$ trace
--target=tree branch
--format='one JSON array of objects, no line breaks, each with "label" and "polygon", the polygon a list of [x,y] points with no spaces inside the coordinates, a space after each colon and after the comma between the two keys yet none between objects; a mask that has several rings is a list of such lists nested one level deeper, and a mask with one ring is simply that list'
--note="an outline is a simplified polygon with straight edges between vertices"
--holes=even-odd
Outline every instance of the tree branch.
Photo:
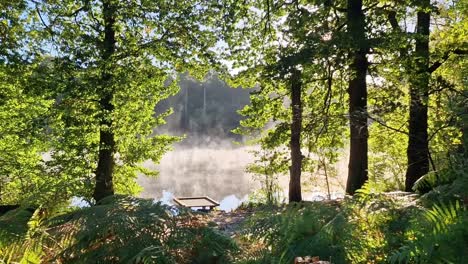
[{"label": "tree branch", "polygon": [[401,129],[405,124],[404,122],[400,128],[396,128],[389,126],[383,122],[373,117],[369,114],[368,113],[368,118],[376,122],[384,127],[385,127],[396,132],[401,133],[407,135],[409,135],[409,133],[405,131],[401,130]]},{"label": "tree branch", "polygon": [[450,55],[454,54],[459,55],[466,55],[468,54],[468,50],[458,49],[454,49],[456,50],[449,50],[445,52],[441,59],[432,64],[428,69],[429,74],[430,73],[432,73],[435,71],[445,62],[449,59]]},{"label": "tree branch", "polygon": [[447,122],[447,124],[442,126],[441,126],[434,131],[428,138],[428,142],[429,142],[434,138],[436,134],[440,132],[442,130],[451,126],[453,126],[454,117],[451,117]]},{"label": "tree branch", "polygon": [[398,22],[396,18],[396,11],[392,10],[393,11],[389,11],[388,16],[388,20],[393,29],[394,30],[398,32],[402,31],[401,30],[401,29]]},{"label": "tree branch", "polygon": [[437,178],[439,179],[439,175],[438,175],[434,161],[431,154],[430,149],[428,152],[428,157],[431,164],[433,170]]},{"label": "tree branch", "polygon": [[49,26],[51,25],[47,25],[47,24],[43,18],[38,7],[36,6],[35,8],[38,15],[42,24],[48,32],[52,35],[53,35],[53,31],[51,27]]},{"label": "tree branch", "polygon": [[[374,4],[367,7],[363,9],[363,11],[364,13],[370,10],[371,9],[372,9],[380,4],[379,0],[378,2],[377,0]],[[386,4],[378,8],[381,9],[385,9],[389,7],[391,7],[391,5],[390,4]]]}]

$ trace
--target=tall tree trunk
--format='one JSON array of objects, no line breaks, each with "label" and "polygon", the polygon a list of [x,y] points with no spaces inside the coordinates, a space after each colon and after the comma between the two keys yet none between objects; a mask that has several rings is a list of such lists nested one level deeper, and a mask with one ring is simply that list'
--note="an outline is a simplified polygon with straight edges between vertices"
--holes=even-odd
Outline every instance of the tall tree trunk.
[{"label": "tall tree trunk", "polygon": [[349,167],[346,191],[348,194],[352,194],[363,185],[368,178],[368,136],[367,113],[367,94],[366,75],[368,67],[367,55],[368,49],[368,45],[365,34],[365,19],[362,7],[362,0],[348,0],[347,11],[347,25],[351,40],[354,46],[352,53],[352,63],[350,66],[351,75],[348,88],[349,98],[350,138],[350,150]]},{"label": "tall tree trunk", "polygon": [[410,77],[410,104],[409,127],[409,138],[407,152],[407,158],[408,162],[406,174],[405,191],[411,191],[414,184],[420,177],[428,173],[429,167],[428,126],[428,106],[429,84],[430,74],[428,70],[429,66],[429,52],[430,14],[427,10],[430,6],[430,0],[422,0],[420,6],[421,10],[417,12],[417,25],[416,48],[413,60],[412,74]]},{"label": "tall tree trunk", "polygon": [[94,199],[98,201],[107,196],[114,195],[113,180],[115,144],[114,134],[112,130],[112,120],[111,116],[114,110],[114,106],[112,102],[113,97],[112,78],[112,69],[110,60],[115,51],[116,40],[115,39],[115,8],[109,0],[103,2],[104,36],[102,58],[104,63],[102,77],[102,83],[99,104],[101,112],[100,123],[100,138],[98,162],[96,170],[96,183],[93,195]]},{"label": "tall tree trunk", "polygon": [[468,87],[465,87],[465,89],[463,92],[465,99],[461,99],[463,103],[461,107],[462,107],[460,115],[461,117],[461,126],[462,140],[461,149],[460,151],[463,155],[464,161],[465,159],[466,164],[468,164],[468,98]]},{"label": "tall tree trunk", "polygon": [[291,158],[290,174],[289,191],[289,202],[298,202],[302,201],[301,186],[301,174],[302,160],[301,145],[300,141],[302,125],[302,113],[301,90],[302,83],[301,80],[301,71],[294,69],[291,76],[291,101],[292,111],[291,134],[290,142]]}]

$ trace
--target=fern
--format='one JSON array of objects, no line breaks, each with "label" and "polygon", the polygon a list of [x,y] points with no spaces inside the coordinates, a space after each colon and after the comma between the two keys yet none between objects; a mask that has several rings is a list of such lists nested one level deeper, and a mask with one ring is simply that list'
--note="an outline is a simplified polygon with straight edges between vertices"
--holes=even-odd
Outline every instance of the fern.
[{"label": "fern", "polygon": [[446,205],[442,204],[439,205],[435,204],[432,209],[426,212],[425,216],[434,228],[433,230],[434,234],[438,235],[436,234],[447,232],[448,226],[455,223],[458,219],[461,209],[460,204],[457,199],[454,203],[450,203]]},{"label": "fern", "polygon": [[370,201],[375,201],[382,200],[378,198],[382,196],[383,188],[385,187],[381,184],[371,181],[366,181],[360,189],[356,190],[355,194],[353,197],[354,199],[362,204],[364,204]]},{"label": "fern", "polygon": [[461,206],[458,200],[454,202],[435,204],[430,210],[425,210],[422,214],[422,220],[424,221],[420,227],[415,226],[417,232],[415,239],[409,242],[391,255],[389,259],[390,263],[410,263],[414,262],[421,263],[463,263],[464,253],[468,248],[468,244],[466,238],[468,231],[466,227],[467,221],[467,215],[465,210]]},{"label": "fern", "polygon": [[444,167],[436,172],[432,171],[422,177],[417,181],[415,183],[412,189],[421,193],[425,193],[438,188],[442,186],[448,186],[448,192],[456,195],[467,194],[468,178],[468,170],[466,169],[468,166],[468,160],[463,154],[457,153],[451,153],[448,159],[449,163],[447,167]]},{"label": "fern", "polygon": [[10,226],[10,231],[15,233],[14,239],[10,240],[6,245],[0,247],[0,261],[6,263],[10,263],[17,258],[19,263],[41,263],[41,258],[43,254],[41,246],[43,236],[42,233],[42,225],[43,215],[41,209],[36,209],[32,214],[30,209],[23,209],[21,208],[11,212],[11,215],[5,214],[7,222],[9,221],[22,220]]},{"label": "fern", "polygon": [[[34,259],[40,259],[42,263],[180,263],[219,263],[215,261],[229,262],[233,253],[236,249],[236,244],[229,238],[210,228],[187,210],[167,206],[150,200],[121,196],[113,196],[105,199],[95,206],[64,214],[46,221],[32,218],[29,224],[30,230],[26,236],[26,240],[21,244],[9,247],[17,252],[23,251],[22,258],[27,258],[34,262]],[[21,261],[20,257],[16,256],[6,261]]]},{"label": "fern", "polygon": [[15,242],[22,240],[28,231],[27,224],[30,219],[34,213],[29,210],[23,208],[19,208],[8,212],[1,216],[0,217],[0,250],[9,244]]},{"label": "fern", "polygon": [[413,190],[422,193],[428,192],[438,186],[451,183],[452,182],[456,179],[456,175],[447,171],[448,170],[442,170],[438,172],[436,172],[432,171],[427,174],[423,176],[414,183]]},{"label": "fern", "polygon": [[328,259],[330,255],[339,255],[343,256],[342,251],[339,247],[329,246],[330,243],[329,236],[322,234],[324,227],[335,219],[336,215],[339,214],[335,205],[324,205],[317,202],[311,203],[293,204],[274,210],[267,210],[259,212],[247,221],[243,234],[249,244],[259,245],[263,246],[245,256],[240,263],[292,263],[295,256],[302,256],[314,254],[320,256],[324,259]]}]

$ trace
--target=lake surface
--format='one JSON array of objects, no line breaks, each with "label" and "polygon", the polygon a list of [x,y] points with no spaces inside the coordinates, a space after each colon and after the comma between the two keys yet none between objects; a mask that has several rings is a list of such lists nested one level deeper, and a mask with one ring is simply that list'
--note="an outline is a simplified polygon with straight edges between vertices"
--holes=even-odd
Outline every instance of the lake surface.
[{"label": "lake surface", "polygon": [[[235,209],[243,202],[247,201],[250,194],[259,187],[259,183],[254,181],[251,174],[245,172],[245,167],[256,159],[250,152],[254,147],[238,146],[234,147],[227,144],[223,145],[215,145],[184,147],[180,147],[165,154],[159,165],[149,162],[145,162],[144,167],[157,170],[161,173],[157,178],[139,177],[138,182],[144,189],[140,197],[159,200],[171,205],[173,197],[196,196],[208,196],[220,202],[220,209],[227,211]],[[305,182],[303,190],[303,199],[311,201],[328,199],[324,187],[324,180],[317,175],[311,176],[304,173],[302,178]],[[332,182],[332,198],[338,198],[343,197],[342,180],[338,179]],[[284,175],[280,180],[280,185],[284,190],[284,197],[287,197],[288,176]],[[337,164],[342,167],[347,164]]]},{"label": "lake surface", "polygon": [[227,144],[223,145],[200,147],[181,147],[165,154],[158,166],[150,162],[145,162],[144,166],[151,169],[155,169],[159,171],[159,175],[156,179],[143,176],[139,177],[138,182],[144,189],[140,196],[146,198],[152,198],[170,202],[173,196],[208,196],[220,202],[220,209],[225,210],[230,210],[236,208],[243,201],[247,200],[248,195],[256,188],[258,188],[258,183],[254,182],[251,175],[245,172],[245,167],[255,159],[249,151],[253,149],[250,147],[232,147]]},{"label": "lake surface", "polygon": [[[237,145],[232,142],[248,140],[231,132],[234,128],[239,127],[242,118],[237,111],[250,104],[250,89],[232,89],[214,74],[208,76],[201,83],[187,75],[181,75],[179,93],[158,104],[155,112],[162,113],[171,107],[175,112],[166,118],[166,123],[155,130],[156,134],[165,134],[186,137],[180,142],[175,144],[174,150],[166,153],[158,165],[148,161],[143,164],[146,168],[159,170],[160,174],[157,179],[140,176],[137,181],[144,189],[140,196],[164,201],[170,204],[173,196],[179,197],[186,196],[208,196],[220,202],[222,209],[229,210],[236,207],[250,195],[254,190],[259,188],[259,183],[252,180],[252,175],[245,172],[245,167],[256,159],[250,151],[257,147]],[[303,198],[309,200],[320,199],[327,196],[322,192],[326,190],[324,179],[321,175],[304,172],[302,177],[303,181]],[[336,181],[331,183],[333,193],[343,193],[343,177],[338,177]],[[284,190],[286,196],[288,185],[288,175],[279,178],[279,184]],[[338,164],[339,170],[339,175],[348,175],[343,169],[347,169],[347,164]],[[271,122],[268,127],[275,125]]]}]

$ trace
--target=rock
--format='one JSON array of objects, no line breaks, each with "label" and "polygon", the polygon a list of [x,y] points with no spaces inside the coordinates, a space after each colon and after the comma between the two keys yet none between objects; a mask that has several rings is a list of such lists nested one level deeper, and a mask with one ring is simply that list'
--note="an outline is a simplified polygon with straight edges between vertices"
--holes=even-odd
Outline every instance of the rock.
[{"label": "rock", "polygon": [[303,257],[296,257],[294,261],[294,264],[312,263],[313,264],[331,264],[331,262],[325,261],[320,261],[319,257],[317,256],[312,257],[310,256],[307,256]]},{"label": "rock", "polygon": [[294,261],[294,264],[296,264],[305,263],[303,258],[301,257],[296,257]]}]

